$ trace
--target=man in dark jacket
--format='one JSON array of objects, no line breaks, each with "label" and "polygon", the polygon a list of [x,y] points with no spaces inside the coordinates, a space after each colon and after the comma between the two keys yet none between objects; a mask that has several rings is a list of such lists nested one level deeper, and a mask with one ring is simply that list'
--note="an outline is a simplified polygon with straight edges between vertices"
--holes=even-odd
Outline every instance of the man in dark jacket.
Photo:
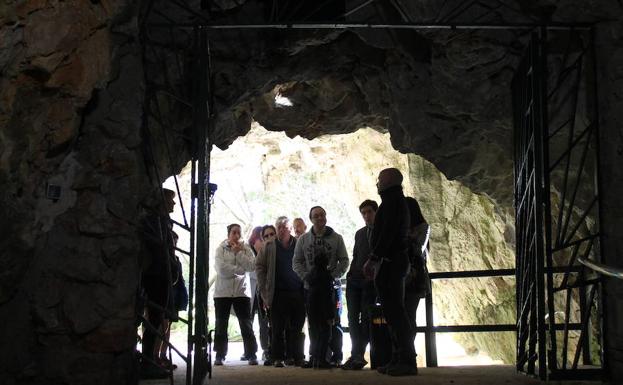
[{"label": "man in dark jacket", "polygon": [[417,374],[417,370],[414,347],[412,342],[409,321],[405,310],[404,301],[405,278],[409,267],[408,252],[408,233],[410,225],[409,212],[406,200],[402,190],[402,175],[398,169],[390,168],[381,171],[378,177],[377,188],[382,200],[381,204],[375,216],[374,226],[371,239],[372,253],[369,260],[364,267],[364,271],[369,275],[371,266],[376,266],[374,274],[374,281],[380,299],[383,312],[390,330],[392,342],[392,358],[389,364],[376,368],[380,372],[395,376],[413,375]]},{"label": "man in dark jacket", "polygon": [[358,208],[365,222],[365,226],[358,230],[355,235],[355,244],[353,250],[353,256],[347,276],[346,293],[346,300],[348,307],[348,315],[349,331],[352,343],[351,356],[343,365],[341,369],[350,370],[360,370],[368,363],[364,358],[366,347],[369,342],[370,315],[369,311],[376,298],[376,293],[373,280],[364,276],[363,266],[371,253],[370,242],[376,212],[379,204],[372,200],[364,200]]}]

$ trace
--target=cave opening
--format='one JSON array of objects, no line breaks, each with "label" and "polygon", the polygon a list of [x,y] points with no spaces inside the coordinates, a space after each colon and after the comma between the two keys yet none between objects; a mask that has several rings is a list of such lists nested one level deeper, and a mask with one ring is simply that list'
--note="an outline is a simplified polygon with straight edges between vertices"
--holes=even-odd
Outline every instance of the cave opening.
[{"label": "cave opening", "polygon": [[[268,131],[255,121],[246,135],[240,137],[224,150],[214,148],[210,155],[210,181],[219,185],[211,207],[209,232],[210,248],[209,330],[214,328],[213,284],[215,280],[213,251],[226,236],[226,226],[232,223],[241,224],[243,239],[247,239],[255,226],[274,223],[278,216],[301,217],[310,226],[308,212],[310,207],[321,204],[327,211],[328,225],[343,236],[350,260],[356,230],[364,225],[357,206],[365,199],[380,201],[375,186],[376,176],[382,168],[396,167],[404,173],[404,194],[417,198],[432,229],[429,270],[434,273],[495,269],[514,269],[514,254],[512,247],[512,216],[504,217],[497,212],[494,201],[482,194],[476,194],[459,182],[449,180],[431,163],[412,153],[402,154],[393,148],[389,134],[367,127],[348,134],[323,135],[310,140],[300,137],[290,138],[283,132]],[[429,309],[423,304],[418,308],[417,321],[419,326],[427,325],[426,312],[431,311],[432,326],[495,324],[512,325],[515,321],[514,280],[510,277],[483,277],[463,279],[437,279],[433,281],[433,304]],[[511,364],[516,350],[514,332],[491,333],[472,332],[456,333],[436,333],[436,360],[441,366]],[[227,365],[236,365],[242,350],[239,327],[232,316],[229,323],[231,339]],[[190,207],[190,164],[177,177],[185,207]],[[343,294],[342,328],[346,329],[343,348],[344,360],[350,355],[350,335],[348,331],[348,305]],[[424,333],[419,332],[416,339],[419,366],[427,366]],[[173,340],[183,343],[187,331],[182,323],[173,334]],[[184,222],[180,204],[171,217],[178,223]],[[171,177],[163,186],[175,190],[175,182]],[[289,101],[280,96],[274,102],[287,105]],[[256,316],[254,328],[259,340],[259,327]],[[179,254],[187,272],[187,258]],[[179,239],[184,244],[189,240]]]}]

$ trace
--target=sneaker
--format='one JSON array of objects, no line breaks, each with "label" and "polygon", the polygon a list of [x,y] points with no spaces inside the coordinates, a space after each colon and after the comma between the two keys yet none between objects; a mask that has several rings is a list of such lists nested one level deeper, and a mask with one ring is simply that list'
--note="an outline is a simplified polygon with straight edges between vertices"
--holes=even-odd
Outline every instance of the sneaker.
[{"label": "sneaker", "polygon": [[223,366],[224,362],[224,359],[220,357],[216,357],[215,362],[214,360],[214,365],[217,366]]},{"label": "sneaker", "polygon": [[303,359],[298,359],[300,360],[295,360],[294,362],[294,366],[298,367],[302,367],[307,363],[305,362],[308,362]]},{"label": "sneaker", "polygon": [[247,356],[243,354],[240,358],[240,361],[247,361],[248,359],[248,357]]},{"label": "sneaker", "polygon": [[327,361],[325,360],[318,360],[314,362],[314,366],[313,364],[314,369],[333,369],[335,366]]},{"label": "sneaker", "polygon": [[252,366],[254,366],[258,365],[258,361],[257,358],[253,357],[252,357],[248,359],[248,364]]},{"label": "sneaker", "polygon": [[376,369],[377,371],[378,372],[382,374],[386,374],[389,367],[390,367],[397,364],[398,363],[397,360],[393,360],[393,359],[385,365],[377,367]]},{"label": "sneaker", "polygon": [[367,363],[368,362],[362,359],[355,359],[351,357],[341,366],[342,369],[347,370],[360,370],[364,368]]},{"label": "sneaker", "polygon": [[274,365],[274,367],[281,368],[285,367],[284,362],[281,360],[275,360]]},{"label": "sneaker", "polygon": [[313,366],[313,360],[311,359],[307,361],[305,361],[302,363],[303,364],[299,366],[302,368],[312,368]]},{"label": "sneaker", "polygon": [[410,376],[418,374],[417,366],[412,364],[400,363],[388,367],[386,373],[391,376]]},{"label": "sneaker", "polygon": [[273,366],[274,364],[273,360],[272,360],[269,358],[265,359],[264,360],[263,365],[266,366]]}]

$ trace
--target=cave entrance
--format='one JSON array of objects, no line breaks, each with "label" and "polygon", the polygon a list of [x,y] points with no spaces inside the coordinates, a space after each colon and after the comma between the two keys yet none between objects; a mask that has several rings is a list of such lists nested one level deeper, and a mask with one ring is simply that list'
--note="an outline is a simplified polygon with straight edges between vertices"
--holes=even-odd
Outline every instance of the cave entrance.
[{"label": "cave entrance", "polygon": [[[550,131],[546,128],[562,114],[552,113],[550,96],[556,93],[569,78],[568,74],[579,68],[577,79],[591,78],[576,65],[583,60],[574,60],[569,64],[570,57],[578,58],[576,45],[569,44],[571,54],[547,50],[548,32],[565,33],[575,36],[578,30],[590,32],[590,27],[583,25],[544,25],[533,21],[521,24],[483,24],[447,22],[437,24],[405,22],[382,24],[318,24],[218,25],[210,24],[199,17],[192,28],[185,22],[155,22],[153,28],[177,29],[190,39],[193,87],[191,102],[187,103],[192,109],[192,140],[194,144],[191,189],[191,220],[187,227],[190,234],[190,282],[194,282],[189,318],[187,383],[200,384],[206,375],[211,375],[210,336],[208,329],[208,303],[210,241],[208,227],[212,195],[210,185],[210,134],[214,116],[211,83],[209,47],[209,33],[223,29],[245,31],[260,29],[342,29],[346,28],[387,29],[464,29],[537,31],[526,57],[528,64],[519,69],[515,88],[516,170],[516,199],[519,204],[516,217],[517,239],[517,270],[459,271],[446,272],[432,278],[470,278],[515,275],[518,280],[517,303],[518,323],[505,325],[463,325],[440,327],[428,326],[422,330],[431,337],[441,331],[516,331],[518,336],[517,369],[544,379],[577,378],[600,373],[601,361],[587,353],[593,348],[591,341],[598,341],[603,335],[595,306],[599,305],[599,280],[579,262],[589,259],[599,260],[598,241],[600,236],[598,222],[588,223],[588,219],[598,207],[598,194],[589,199],[586,210],[575,211],[577,188],[569,187],[569,168],[583,175],[587,153],[596,151],[594,144],[596,123],[590,124],[578,133],[573,125],[578,109],[572,109],[571,118],[560,121]],[[553,168],[568,161],[576,148],[581,148],[578,167],[564,166],[562,188],[552,188],[548,176],[556,175]],[[550,51],[561,65],[558,78],[563,80],[550,88],[550,79],[536,70],[547,68]],[[544,147],[556,133],[570,132],[567,146]],[[430,355],[429,366],[436,366],[434,338],[430,338],[426,350]],[[592,108],[589,120],[595,117],[597,104],[590,96],[582,106]],[[579,322],[574,322],[572,299],[578,298]],[[579,57],[590,58],[591,49],[581,45]],[[566,297],[562,310],[558,310],[555,295]],[[579,330],[575,343],[568,343],[573,330]],[[555,147],[560,156],[549,159],[550,151]],[[578,368],[580,353],[587,368]],[[577,95],[586,88],[570,87]],[[524,210],[523,196],[532,209]],[[597,326],[594,339],[587,336]],[[535,133],[524,135],[526,127]],[[561,314],[564,322],[555,321]],[[591,364],[597,364],[597,370],[590,368]],[[569,355],[574,356],[568,366]],[[595,170],[591,175],[598,180]],[[532,189],[521,189],[530,184]],[[516,97],[528,94],[530,98]],[[565,40],[578,42],[577,38]]]}]

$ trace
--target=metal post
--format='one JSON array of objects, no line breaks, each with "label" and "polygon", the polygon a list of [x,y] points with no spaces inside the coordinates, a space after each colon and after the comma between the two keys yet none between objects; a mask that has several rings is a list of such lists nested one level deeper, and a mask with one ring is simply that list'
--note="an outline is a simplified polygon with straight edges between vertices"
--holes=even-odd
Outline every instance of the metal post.
[{"label": "metal post", "polygon": [[425,298],[426,327],[425,336],[425,342],[426,364],[427,367],[438,367],[437,357],[436,340],[436,335],[433,329],[434,325],[433,314],[433,305],[432,292],[429,292]]}]

